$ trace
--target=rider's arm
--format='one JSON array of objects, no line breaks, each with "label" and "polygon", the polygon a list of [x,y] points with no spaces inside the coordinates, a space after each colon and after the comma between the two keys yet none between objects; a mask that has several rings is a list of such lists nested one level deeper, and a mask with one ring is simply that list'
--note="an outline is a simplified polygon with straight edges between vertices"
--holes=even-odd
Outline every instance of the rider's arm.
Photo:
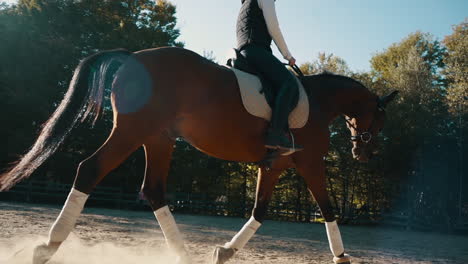
[{"label": "rider's arm", "polygon": [[282,33],[280,29],[279,24],[277,17],[274,0],[257,0],[260,8],[263,12],[267,27],[270,34],[276,45],[283,56],[288,61],[293,58],[289,50],[285,41]]}]

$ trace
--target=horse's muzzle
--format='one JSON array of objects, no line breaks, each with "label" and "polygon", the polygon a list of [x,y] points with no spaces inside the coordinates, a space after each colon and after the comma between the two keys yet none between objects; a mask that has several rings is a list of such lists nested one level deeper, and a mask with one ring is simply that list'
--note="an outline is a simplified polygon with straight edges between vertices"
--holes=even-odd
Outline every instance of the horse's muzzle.
[{"label": "horse's muzzle", "polygon": [[367,155],[363,148],[354,147],[352,150],[353,158],[358,161],[363,163],[367,163],[369,160],[369,155]]}]

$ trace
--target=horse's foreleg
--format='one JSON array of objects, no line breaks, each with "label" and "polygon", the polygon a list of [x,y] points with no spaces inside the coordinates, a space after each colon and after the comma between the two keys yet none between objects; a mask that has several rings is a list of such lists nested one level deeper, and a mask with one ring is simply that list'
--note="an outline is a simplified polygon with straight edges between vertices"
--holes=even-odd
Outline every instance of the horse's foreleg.
[{"label": "horse's foreleg", "polygon": [[168,172],[170,167],[171,156],[173,149],[174,141],[166,136],[159,136],[152,139],[148,142],[144,144],[146,156],[146,170],[145,177],[142,189],[153,210],[169,248],[178,256],[178,263],[189,263],[189,256],[185,248],[183,238],[177,226],[173,216],[168,207],[165,198]]},{"label": "horse's foreleg", "polygon": [[258,175],[255,205],[251,217],[239,232],[233,237],[231,241],[222,246],[216,247],[213,257],[213,263],[217,264],[221,264],[227,261],[238,251],[243,248],[255,233],[263,221],[266,215],[267,207],[272,195],[275,184],[276,185],[279,176],[283,170],[273,170],[275,169],[266,170],[266,168],[259,168]]},{"label": "horse's foreleg", "polygon": [[323,217],[325,218],[326,231],[329,242],[330,248],[334,256],[334,263],[350,263],[350,257],[345,252],[340,232],[335,218],[326,187],[325,165],[322,158],[318,160],[320,161],[307,164],[305,167],[298,166],[297,168],[299,172],[304,178],[310,191],[318,204]]},{"label": "horse's foreleg", "polygon": [[51,228],[47,243],[40,245],[34,249],[33,264],[42,264],[47,262],[59,248],[62,243],[73,229],[77,220],[92,189],[102,180],[104,176],[126,159],[131,153],[140,146],[129,138],[119,131],[114,130],[108,139],[98,151],[80,164],[75,180],[74,185],[59,215]]}]

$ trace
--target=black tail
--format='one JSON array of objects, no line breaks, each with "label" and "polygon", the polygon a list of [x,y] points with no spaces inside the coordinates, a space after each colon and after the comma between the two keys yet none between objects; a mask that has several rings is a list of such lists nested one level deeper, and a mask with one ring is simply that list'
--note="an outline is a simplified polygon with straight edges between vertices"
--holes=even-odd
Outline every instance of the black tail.
[{"label": "black tail", "polygon": [[4,191],[9,189],[22,180],[28,177],[55,152],[76,125],[91,116],[96,121],[102,108],[105,89],[113,79],[113,76],[122,64],[131,54],[130,52],[122,49],[117,50],[103,51],[88,57],[80,62],[75,71],[68,90],[60,104],[48,121],[44,124],[42,129],[38,138],[30,150],[7,172],[0,175],[0,191]]}]

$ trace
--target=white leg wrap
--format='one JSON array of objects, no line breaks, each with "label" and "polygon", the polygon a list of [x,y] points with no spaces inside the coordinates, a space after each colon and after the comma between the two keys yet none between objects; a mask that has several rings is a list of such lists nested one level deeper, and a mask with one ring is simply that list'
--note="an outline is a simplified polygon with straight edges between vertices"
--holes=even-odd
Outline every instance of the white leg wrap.
[{"label": "white leg wrap", "polygon": [[332,221],[334,222],[325,222],[327,234],[331,251],[336,258],[344,253],[344,248],[340,232],[337,224],[336,221]]},{"label": "white leg wrap", "polygon": [[165,206],[153,212],[154,213],[163,233],[167,243],[170,249],[175,250],[178,255],[183,254],[187,254],[184,244],[183,238],[178,228],[174,218],[168,206]]},{"label": "white leg wrap", "polygon": [[231,241],[225,244],[224,246],[228,248],[232,248],[236,250],[238,250],[242,249],[256,232],[261,225],[261,223],[255,220],[255,219],[252,215],[249,220],[237,234],[233,237]]},{"label": "white leg wrap", "polygon": [[76,223],[77,218],[78,218],[82,211],[85,203],[89,195],[72,188],[64,205],[60,214],[53,225],[49,233],[49,239],[48,244],[55,242],[63,242],[67,238],[69,234],[73,229]]}]

